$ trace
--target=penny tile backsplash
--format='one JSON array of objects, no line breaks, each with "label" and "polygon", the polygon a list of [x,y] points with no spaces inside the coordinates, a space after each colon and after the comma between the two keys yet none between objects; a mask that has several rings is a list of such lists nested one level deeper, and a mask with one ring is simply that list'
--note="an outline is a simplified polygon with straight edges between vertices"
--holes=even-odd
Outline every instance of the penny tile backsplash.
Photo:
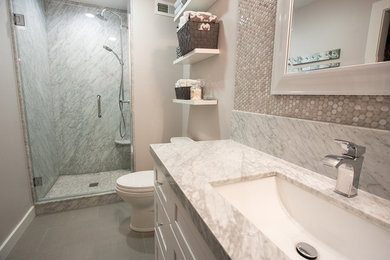
[{"label": "penny tile backsplash", "polygon": [[243,111],[327,122],[372,128],[390,130],[390,96],[292,96],[288,95],[278,96],[270,95],[271,85],[276,5],[276,0],[239,0],[238,40],[237,50],[235,96],[234,109]]}]

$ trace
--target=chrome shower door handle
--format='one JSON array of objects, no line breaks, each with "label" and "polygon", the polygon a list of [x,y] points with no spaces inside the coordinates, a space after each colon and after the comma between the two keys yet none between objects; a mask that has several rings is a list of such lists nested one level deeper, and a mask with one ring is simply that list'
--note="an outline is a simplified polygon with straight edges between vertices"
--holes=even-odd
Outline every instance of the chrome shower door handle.
[{"label": "chrome shower door handle", "polygon": [[101,118],[102,117],[101,110],[101,95],[97,95],[97,104],[98,114],[98,118]]}]

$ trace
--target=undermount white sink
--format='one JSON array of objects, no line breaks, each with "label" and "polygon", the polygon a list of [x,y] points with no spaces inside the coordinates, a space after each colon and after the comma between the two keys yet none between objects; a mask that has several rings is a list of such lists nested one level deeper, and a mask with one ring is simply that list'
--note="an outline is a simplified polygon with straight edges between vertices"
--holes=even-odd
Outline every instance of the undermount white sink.
[{"label": "undermount white sink", "polygon": [[215,190],[225,198],[230,204],[236,208],[291,259],[305,259],[297,253],[295,246],[299,242],[305,242],[313,246],[318,252],[318,259],[326,259],[333,260],[342,259],[365,260],[370,259],[381,260],[390,260],[390,232],[340,208],[278,176],[263,178],[218,186],[214,186]]}]

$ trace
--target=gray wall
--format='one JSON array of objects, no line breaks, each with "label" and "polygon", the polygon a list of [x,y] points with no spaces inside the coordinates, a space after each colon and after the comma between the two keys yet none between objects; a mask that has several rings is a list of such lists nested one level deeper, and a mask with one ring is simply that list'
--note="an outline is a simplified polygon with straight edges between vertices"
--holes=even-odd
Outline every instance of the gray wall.
[{"label": "gray wall", "polygon": [[153,169],[153,160],[149,152],[149,145],[153,143],[158,143],[169,142],[170,136],[181,136],[181,110],[182,105],[171,103],[174,96],[174,84],[182,75],[182,65],[173,66],[173,62],[176,57],[175,50],[177,45],[176,32],[175,28],[176,24],[171,17],[162,16],[154,14],[154,0],[132,0],[132,19],[131,23],[132,37],[132,55],[133,65],[134,117],[135,166],[137,171],[149,169]]},{"label": "gray wall", "polygon": [[24,141],[22,122],[20,115],[20,108],[18,100],[17,85],[13,61],[9,19],[7,7],[5,0],[0,0],[0,86],[1,90],[0,101],[0,190],[0,246],[18,223],[24,216],[32,205]]},{"label": "gray wall", "polygon": [[31,155],[32,168],[35,177],[42,177],[43,181],[43,185],[36,188],[37,196],[39,198],[44,196],[55,182],[59,175],[58,164],[58,157],[53,108],[52,89],[50,85],[50,77],[45,13],[43,0],[13,0],[13,6],[14,12],[25,15],[26,27],[15,27],[16,35],[18,43],[18,52],[20,60],[20,70],[23,87],[23,95]]},{"label": "gray wall", "polygon": [[225,139],[229,138],[230,132],[230,122],[231,112],[233,108],[233,102],[235,67],[237,33],[238,7],[237,1],[218,1],[208,10],[219,17],[220,22],[219,43],[220,54],[204,61],[191,65],[189,70],[189,74],[184,73],[184,78],[201,79],[205,79],[206,85],[206,94],[218,99],[218,106],[183,106],[183,135],[188,136],[196,140],[206,140]]}]

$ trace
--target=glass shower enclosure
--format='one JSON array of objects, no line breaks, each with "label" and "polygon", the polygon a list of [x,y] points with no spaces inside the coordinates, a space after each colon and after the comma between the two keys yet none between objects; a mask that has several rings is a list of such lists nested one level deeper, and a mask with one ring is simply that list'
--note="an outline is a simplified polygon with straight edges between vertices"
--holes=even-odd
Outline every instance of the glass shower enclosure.
[{"label": "glass shower enclosure", "polygon": [[114,191],[116,178],[132,171],[131,122],[131,108],[130,95],[127,14],[126,10],[111,9],[72,1],[54,0],[11,0],[11,7],[13,14],[22,17],[21,22],[13,26],[16,48],[18,68],[30,163],[36,201],[43,201]]}]

